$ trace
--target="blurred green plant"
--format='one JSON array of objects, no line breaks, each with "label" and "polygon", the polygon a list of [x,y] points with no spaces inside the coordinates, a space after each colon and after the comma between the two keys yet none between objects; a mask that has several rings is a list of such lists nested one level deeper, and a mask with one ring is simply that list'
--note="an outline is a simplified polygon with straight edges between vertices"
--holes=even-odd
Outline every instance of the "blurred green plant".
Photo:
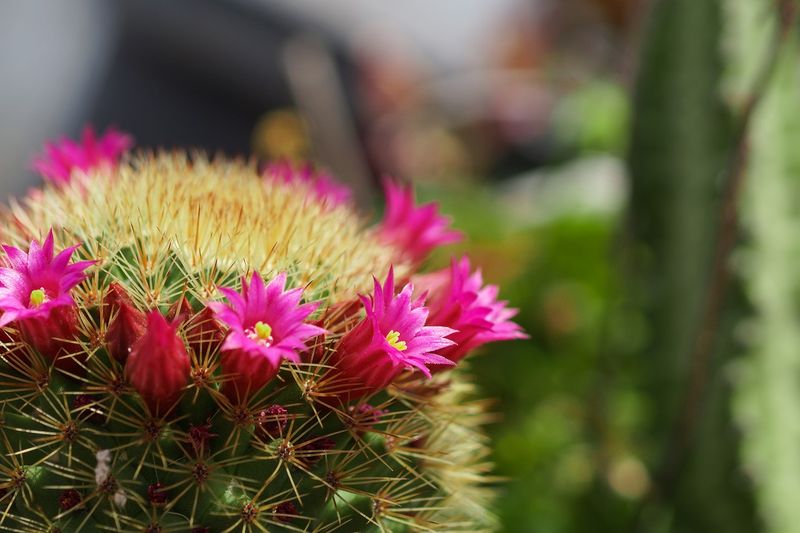
[{"label": "blurred green plant", "polygon": [[[526,177],[535,187],[506,186],[505,194],[473,185],[429,191],[470,235],[488,279],[502,283],[532,340],[503,346],[489,358],[475,358],[470,365],[486,393],[496,398],[499,417],[494,433],[497,474],[509,479],[498,505],[504,532],[720,531],[742,533],[766,529],[780,533],[796,531],[800,512],[793,499],[800,491],[800,354],[796,330],[800,281],[792,260],[800,254],[800,240],[793,231],[800,219],[800,156],[793,147],[800,130],[800,93],[796,38],[779,43],[780,22],[788,29],[791,15],[769,0],[655,0],[646,31],[628,125],[626,108],[602,82],[566,100],[558,112],[561,142],[578,149],[578,161],[596,165],[600,161],[582,157],[597,150],[614,153],[626,144],[618,136],[630,128],[626,152],[631,190],[626,215],[614,208],[594,212],[562,200],[575,192],[580,165],[565,165]],[[525,193],[539,194],[561,181],[561,194],[536,201],[551,208],[544,217],[520,216]],[[741,199],[744,221],[739,235],[738,207]],[[609,102],[610,109],[597,111],[598,102]]]},{"label": "blurred green plant", "polygon": [[[761,517],[774,531],[795,531],[800,518],[792,497],[800,487],[800,460],[796,455],[798,440],[797,404],[800,398],[794,328],[796,278],[786,266],[800,248],[792,237],[792,226],[797,220],[797,175],[800,165],[792,145],[797,131],[797,50],[793,29],[797,4],[793,1],[743,1],[693,2],[664,0],[656,5],[649,46],[658,49],[658,32],[669,26],[670,14],[687,16],[680,26],[696,32],[705,12],[704,32],[698,32],[696,45],[709,36],[726,46],[727,56],[721,70],[714,41],[698,47],[675,64],[681,69],[706,63],[693,86],[674,87],[673,98],[684,104],[698,98],[691,117],[666,100],[646,97],[671,86],[659,82],[664,57],[645,53],[639,83],[639,98],[630,157],[634,189],[632,205],[635,234],[656,260],[638,263],[644,294],[651,294],[652,324],[658,328],[652,339],[659,373],[673,371],[674,382],[654,373],[653,383],[667,386],[654,399],[672,425],[653,424],[668,431],[655,485],[637,524],[647,532],[660,520],[671,531],[754,531],[759,529],[753,499],[759,500]],[[740,254],[740,276],[729,283],[730,265],[738,228],[740,204],[747,214],[745,254]],[[733,116],[731,136],[718,111],[724,93]],[[665,179],[661,190],[647,198],[658,175]],[[641,232],[642,220],[664,233]],[[751,354],[742,355],[741,339],[749,341]],[[657,118],[666,109],[677,116]],[[669,290],[650,292],[659,285]],[[741,426],[732,425],[732,414]],[[743,320],[755,313],[755,320]]]},{"label": "blurred green plant", "polygon": [[576,147],[580,152],[593,151],[605,152],[622,155],[627,146],[629,127],[629,100],[624,88],[617,83],[607,80],[597,79],[589,82],[559,100],[555,113],[555,135],[562,144]]},{"label": "blurred green plant", "polygon": [[734,367],[736,391],[734,409],[743,432],[742,461],[754,480],[760,513],[769,531],[780,533],[795,532],[800,524],[800,509],[795,500],[800,491],[800,412],[800,330],[796,327],[800,305],[796,296],[800,287],[800,278],[794,261],[800,256],[800,208],[800,152],[796,149],[800,135],[800,93],[797,37],[791,34],[780,50],[771,50],[780,30],[773,3],[762,0],[725,0],[728,25],[727,50],[730,70],[727,87],[732,102],[747,104],[749,89],[764,75],[764,57],[775,64],[758,107],[754,112],[749,140],[748,188],[742,208],[748,239],[744,247],[739,269],[754,307],[754,317],[742,327],[749,349],[748,356]]},{"label": "blurred green plant", "polygon": [[[487,395],[498,399],[494,411],[500,416],[493,432],[497,474],[507,479],[497,509],[506,532],[620,531],[629,522],[634,503],[648,489],[649,477],[636,444],[644,437],[640,432],[649,416],[632,372],[637,368],[630,357],[638,351],[646,333],[641,315],[620,305],[621,287],[610,259],[620,212],[597,209],[577,214],[567,206],[549,219],[523,225],[508,204],[509,196],[475,186],[424,191],[427,197],[441,199],[445,211],[470,233],[470,254],[481,260],[487,278],[502,285],[513,306],[520,308],[519,322],[533,336],[530,341],[497,346],[491,357],[473,357],[470,367]],[[615,346],[613,355],[598,349],[603,344]],[[530,202],[530,198],[510,197],[519,202]]]}]

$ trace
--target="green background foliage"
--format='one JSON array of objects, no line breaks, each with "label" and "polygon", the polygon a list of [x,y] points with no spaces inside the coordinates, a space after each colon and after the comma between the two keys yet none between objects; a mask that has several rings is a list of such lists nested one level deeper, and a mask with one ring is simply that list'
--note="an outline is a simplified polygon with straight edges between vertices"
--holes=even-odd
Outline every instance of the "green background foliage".
[{"label": "green background foliage", "polygon": [[[642,38],[637,75],[626,106],[608,105],[603,113],[590,111],[603,102],[617,102],[602,90],[590,90],[566,103],[560,130],[592,174],[598,153],[625,154],[625,184],[619,203],[592,210],[579,202],[550,202],[573,191],[568,179],[580,171],[568,162],[541,170],[531,180],[541,185],[527,189],[510,182],[491,189],[472,186],[429,191],[474,239],[470,251],[520,313],[519,320],[532,339],[493,347],[487,356],[473,358],[470,368],[488,395],[497,398],[498,419],[493,431],[497,474],[508,478],[497,504],[505,532],[660,531],[791,532],[800,522],[795,497],[800,491],[800,414],[800,352],[797,341],[800,165],[796,148],[800,99],[797,50],[793,24],[783,39],[777,28],[792,12],[771,2],[742,0],[662,0],[654,3]],[[694,354],[711,283],[721,273],[713,268],[726,187],[739,173],[745,185],[737,204],[736,242],[722,263],[732,272],[713,328],[702,392],[688,408],[697,423],[682,436],[677,428],[698,355]],[[584,109],[582,132],[576,132],[575,109]],[[677,445],[686,461],[670,462]],[[526,203],[536,216],[517,208]]]}]

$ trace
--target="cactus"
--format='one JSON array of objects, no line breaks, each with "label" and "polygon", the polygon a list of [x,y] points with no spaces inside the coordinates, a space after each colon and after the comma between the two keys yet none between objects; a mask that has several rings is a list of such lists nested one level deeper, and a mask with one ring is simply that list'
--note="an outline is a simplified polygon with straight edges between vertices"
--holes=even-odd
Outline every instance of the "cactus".
[{"label": "cactus", "polygon": [[800,219],[798,211],[800,160],[795,144],[800,132],[797,54],[800,44],[789,10],[782,14],[774,3],[765,1],[726,0],[727,46],[729,69],[726,90],[731,101],[743,107],[757,98],[748,133],[747,187],[742,206],[742,222],[748,238],[739,249],[737,266],[752,307],[751,316],[739,326],[748,352],[733,363],[729,370],[735,393],[732,406],[742,433],[741,462],[752,483],[764,532],[780,533],[796,531],[800,513],[792,495],[800,491],[800,458],[796,452],[800,442],[800,385],[796,379],[800,366],[800,355],[795,348],[800,337],[796,325],[798,303],[794,295],[800,286],[800,279],[793,265],[799,250],[796,229]]},{"label": "cactus", "polygon": [[259,174],[255,163],[183,154],[126,154],[129,139],[114,131],[101,138],[51,145],[36,165],[48,182],[1,213],[0,236],[5,252],[0,271],[0,530],[33,532],[112,531],[475,531],[490,528],[487,447],[481,428],[488,418],[463,372],[452,368],[470,351],[487,342],[524,337],[507,309],[464,258],[439,272],[418,273],[431,249],[459,238],[433,204],[416,206],[411,188],[386,182],[388,208],[383,220],[372,228],[349,202],[348,191],[327,175],[281,163]]}]

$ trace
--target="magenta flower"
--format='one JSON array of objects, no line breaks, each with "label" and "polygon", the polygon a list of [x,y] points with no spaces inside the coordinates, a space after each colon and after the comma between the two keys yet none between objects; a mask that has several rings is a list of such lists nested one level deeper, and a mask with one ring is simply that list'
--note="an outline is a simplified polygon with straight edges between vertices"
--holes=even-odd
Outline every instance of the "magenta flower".
[{"label": "magenta flower", "polygon": [[453,345],[454,341],[447,338],[456,332],[451,327],[426,325],[429,311],[422,304],[422,299],[412,300],[413,286],[408,284],[395,296],[393,269],[390,269],[384,284],[374,279],[374,292],[371,298],[359,296],[367,316],[344,336],[337,347],[333,361],[342,380],[350,388],[344,398],[349,400],[374,393],[384,388],[406,370],[415,370],[431,377],[430,365],[454,365],[452,361],[434,352]]},{"label": "magenta flower", "polygon": [[460,241],[463,237],[460,232],[450,229],[450,220],[440,214],[436,203],[430,203],[419,206],[415,205],[415,199],[413,187],[409,185],[405,186],[394,182],[390,179],[384,179],[384,187],[386,199],[386,211],[378,229],[378,236],[381,241],[398,249],[401,258],[417,262],[426,258],[432,250],[439,246]]},{"label": "magenta flower", "polygon": [[95,261],[83,261],[71,264],[69,262],[73,253],[80,245],[78,244],[63,250],[54,257],[54,237],[51,229],[44,242],[32,241],[27,254],[14,246],[3,245],[9,266],[0,268],[0,310],[4,311],[0,319],[0,328],[16,320],[25,320],[31,318],[47,318],[52,310],[58,307],[75,305],[69,291],[86,278],[84,271],[92,265]]},{"label": "magenta flower", "polygon": [[99,139],[90,126],[86,126],[83,131],[80,143],[63,137],[57,143],[46,143],[44,154],[39,155],[34,161],[33,168],[54,185],[65,185],[69,184],[74,170],[85,172],[106,166],[115,167],[121,155],[132,147],[133,141],[131,137],[110,127]]},{"label": "magenta flower", "polygon": [[45,357],[55,359],[66,346],[65,342],[73,339],[77,331],[77,320],[70,291],[86,277],[85,272],[95,261],[82,261],[70,264],[71,256],[80,245],[66,248],[54,256],[54,240],[52,229],[42,244],[33,240],[27,253],[15,247],[3,245],[7,258],[7,266],[0,268],[0,311],[4,312],[0,318],[0,328],[16,321],[24,338]]},{"label": "magenta flower", "polygon": [[136,341],[127,358],[125,372],[128,380],[145,402],[153,416],[162,416],[168,413],[178,401],[190,375],[191,366],[184,342],[177,334],[178,322],[171,323],[156,309],[147,314],[147,323],[144,335]]},{"label": "magenta flower", "polygon": [[339,183],[330,175],[324,172],[316,172],[310,164],[302,166],[294,166],[285,160],[268,165],[264,172],[265,179],[271,179],[288,184],[300,183],[309,186],[318,200],[329,202],[333,207],[349,203],[351,199],[352,193],[348,187]]},{"label": "magenta flower", "polygon": [[243,277],[241,294],[229,288],[220,287],[220,291],[228,298],[230,306],[217,302],[207,304],[219,320],[228,325],[230,329],[221,349],[222,372],[231,378],[223,386],[223,392],[233,401],[246,401],[276,375],[283,359],[295,362],[300,362],[299,353],[308,349],[306,340],[325,333],[324,329],[305,322],[306,318],[316,310],[318,303],[299,304],[302,296],[303,288],[297,288],[286,291],[285,286],[287,277],[286,273],[279,274],[266,286],[260,274],[253,272],[249,285]]},{"label": "magenta flower", "polygon": [[427,300],[430,310],[429,323],[451,327],[458,331],[451,337],[456,344],[441,351],[442,355],[455,362],[459,361],[471,351],[484,344],[497,341],[528,338],[519,325],[509,320],[518,313],[516,309],[506,308],[506,301],[497,301],[498,287],[494,285],[484,285],[480,269],[470,274],[470,262],[466,256],[459,261],[453,260],[450,268],[417,278],[420,286],[428,292]]}]

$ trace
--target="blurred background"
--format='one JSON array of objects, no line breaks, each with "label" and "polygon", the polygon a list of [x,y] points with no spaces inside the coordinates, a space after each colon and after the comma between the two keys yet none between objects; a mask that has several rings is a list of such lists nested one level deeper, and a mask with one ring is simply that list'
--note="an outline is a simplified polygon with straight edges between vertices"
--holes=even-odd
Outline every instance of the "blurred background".
[{"label": "blurred background", "polygon": [[213,153],[316,160],[354,187],[362,207],[378,209],[378,180],[383,173],[414,179],[422,199],[438,201],[470,239],[435,256],[431,266],[444,265],[452,254],[469,253],[519,312],[530,341],[496,345],[469,364],[483,394],[496,398],[497,422],[490,426],[498,484],[498,530],[509,532],[800,532],[800,261],[800,83],[794,0],[363,0],[71,0],[12,0],[0,3],[0,198],[19,196],[38,181],[29,164],[46,139],[78,136],[85,122],[102,130],[111,124],[131,133],[141,147],[198,147]]}]

